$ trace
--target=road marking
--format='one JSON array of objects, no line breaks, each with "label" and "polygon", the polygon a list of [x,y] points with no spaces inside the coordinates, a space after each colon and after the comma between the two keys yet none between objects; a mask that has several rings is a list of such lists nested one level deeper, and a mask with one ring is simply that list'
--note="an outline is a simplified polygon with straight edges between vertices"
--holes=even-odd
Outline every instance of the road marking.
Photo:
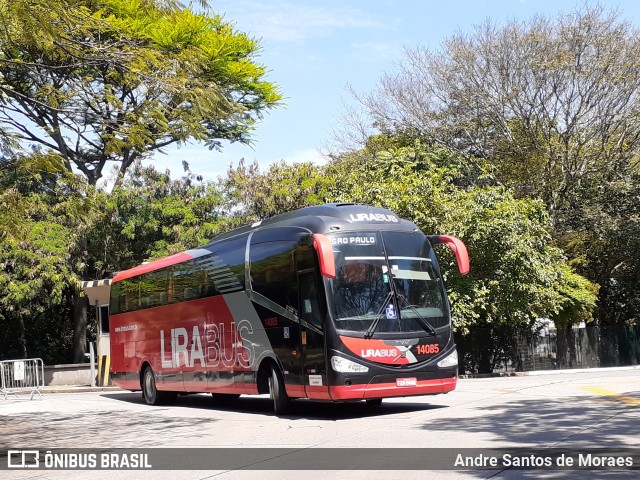
[{"label": "road marking", "polygon": [[600,396],[604,396],[609,398],[619,403],[632,406],[640,406],[640,398],[628,395],[622,394],[617,393],[600,387],[594,386],[585,386],[580,388],[587,392]]},{"label": "road marking", "polygon": [[497,388],[492,390],[500,393],[511,394],[515,394],[520,392],[518,391],[522,389],[520,388]]}]

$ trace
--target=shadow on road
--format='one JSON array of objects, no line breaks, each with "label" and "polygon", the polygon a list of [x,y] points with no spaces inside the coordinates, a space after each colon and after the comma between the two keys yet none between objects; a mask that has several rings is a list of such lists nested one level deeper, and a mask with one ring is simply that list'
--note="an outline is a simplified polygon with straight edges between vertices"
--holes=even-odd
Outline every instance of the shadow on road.
[{"label": "shadow on road", "polygon": [[[385,399],[381,405],[374,407],[362,402],[335,403],[315,402],[307,400],[296,400],[291,402],[290,411],[282,417],[287,419],[338,420],[372,417],[445,408],[445,406],[420,403],[395,402],[391,399]],[[216,401],[208,394],[195,394],[191,395],[179,395],[176,401],[167,407],[180,407],[197,408],[215,411],[244,413],[274,416],[272,400],[265,397],[245,396],[235,399],[222,402]],[[143,404],[145,403],[140,393],[104,393],[102,397],[126,402]],[[149,409],[164,408],[149,406]]]},{"label": "shadow on road", "polygon": [[[513,454],[517,454],[518,447],[535,450],[539,456],[545,456],[545,451],[552,448],[565,449],[576,454],[595,449],[637,448],[640,444],[636,433],[640,430],[640,414],[636,407],[618,402],[610,398],[585,396],[558,399],[548,398],[509,401],[485,408],[482,416],[439,418],[437,422],[426,422],[419,428],[432,432],[448,432],[452,431],[473,434],[473,438],[496,438],[492,443],[496,445],[514,444]],[[637,471],[603,471],[583,470],[579,471],[525,470],[508,469],[495,478],[608,478],[637,478]],[[466,472],[478,478],[487,478],[487,472]],[[624,443],[625,439],[636,439],[632,444]]]},{"label": "shadow on road", "polygon": [[[0,416],[0,451],[3,444],[10,448],[21,446],[46,449],[57,448],[107,448],[117,443],[118,447],[150,447],[166,444],[167,431],[177,438],[190,436],[193,431],[205,424],[210,426],[217,419],[207,418],[183,418],[131,412],[129,416],[111,415],[107,412],[82,411],[63,414],[59,412],[39,412],[35,414],[20,414],[9,416]],[[131,436],[131,432],[137,432],[147,438],[159,438],[157,443],[149,442],[142,445],[136,440],[137,436]]]},{"label": "shadow on road", "polygon": [[[484,409],[484,415],[472,418],[442,418],[435,422],[426,423],[421,427],[426,430],[457,431],[496,436],[500,444],[511,443],[533,446],[552,441],[570,441],[574,444],[584,437],[586,442],[583,446],[604,448],[611,447],[620,447],[620,435],[633,435],[640,427],[640,414],[632,418],[627,413],[638,412],[631,407],[603,398],[585,396],[557,399],[547,398],[505,402]],[[593,438],[597,438],[597,444],[593,444]]]}]

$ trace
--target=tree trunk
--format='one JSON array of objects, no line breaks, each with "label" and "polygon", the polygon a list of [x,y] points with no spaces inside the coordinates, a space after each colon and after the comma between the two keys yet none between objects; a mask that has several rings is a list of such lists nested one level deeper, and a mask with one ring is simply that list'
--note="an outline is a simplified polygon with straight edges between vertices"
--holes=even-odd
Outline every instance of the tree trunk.
[{"label": "tree trunk", "polygon": [[493,341],[491,334],[491,329],[487,327],[478,329],[479,336],[480,354],[478,369],[478,373],[492,373],[491,361],[494,348]]},{"label": "tree trunk", "polygon": [[88,310],[88,299],[85,295],[79,297],[76,293],[74,302],[73,321],[73,363],[85,363],[86,343],[87,312]]},{"label": "tree trunk", "polygon": [[557,329],[557,356],[556,356],[558,368],[568,368],[568,340],[567,336],[566,327],[560,325]]},{"label": "tree trunk", "polygon": [[22,314],[18,314],[19,330],[19,340],[18,340],[21,358],[25,359],[28,358],[27,344],[26,339],[26,330],[24,320]]}]

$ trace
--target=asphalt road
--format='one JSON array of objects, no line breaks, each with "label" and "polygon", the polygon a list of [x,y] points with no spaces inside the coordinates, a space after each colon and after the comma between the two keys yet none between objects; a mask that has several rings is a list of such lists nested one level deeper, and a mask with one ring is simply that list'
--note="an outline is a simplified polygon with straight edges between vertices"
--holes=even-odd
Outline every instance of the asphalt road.
[{"label": "asphalt road", "polygon": [[[302,477],[306,480],[325,478],[381,479],[404,478],[636,478],[639,471],[574,471],[505,469],[460,471],[414,471],[336,470],[329,461],[325,467],[331,471],[305,470],[304,462],[313,458],[312,448],[334,448],[343,455],[349,455],[347,448],[375,448],[384,453],[391,448],[447,448],[454,452],[464,448],[503,449],[508,452],[522,446],[536,449],[561,448],[579,452],[598,447],[636,447],[640,456],[640,369],[598,371],[517,377],[460,380],[457,390],[447,395],[387,400],[377,409],[368,408],[364,403],[342,404],[324,404],[301,401],[294,402],[291,414],[285,417],[272,415],[270,399],[263,397],[242,397],[228,406],[215,405],[207,394],[180,397],[174,406],[148,407],[139,394],[123,391],[46,394],[42,400],[0,399],[0,454],[8,449],[115,448],[221,448],[276,447],[302,451],[301,471],[282,470],[154,471],[69,471],[19,470],[0,471],[0,478],[45,479],[103,478],[107,479],[170,478],[270,479]],[[182,456],[189,459],[188,449]]]}]

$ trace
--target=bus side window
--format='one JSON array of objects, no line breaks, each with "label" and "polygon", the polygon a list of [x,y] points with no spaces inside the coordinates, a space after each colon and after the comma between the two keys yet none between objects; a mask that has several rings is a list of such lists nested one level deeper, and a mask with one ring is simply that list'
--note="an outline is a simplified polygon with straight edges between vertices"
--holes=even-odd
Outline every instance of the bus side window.
[{"label": "bus side window", "polygon": [[174,301],[174,279],[172,275],[171,274],[171,270],[169,270],[169,275],[167,281],[167,282],[166,303],[173,303]]},{"label": "bus side window", "polygon": [[292,253],[298,243],[294,241],[275,241],[253,244],[251,245],[250,256],[252,290],[271,300],[284,308],[290,306],[297,310],[296,296],[288,294],[291,290],[296,288],[295,269]]},{"label": "bus side window", "polygon": [[120,289],[121,295],[120,311],[123,312],[132,311],[139,308],[139,285],[138,278],[131,278],[131,279],[122,280]]},{"label": "bus side window", "polygon": [[245,253],[247,241],[247,235],[222,242],[216,245],[213,251],[213,256],[210,264],[207,268],[211,277],[212,283],[210,290],[214,290],[217,293],[228,293],[234,291],[239,291],[245,289]]},{"label": "bus side window", "polygon": [[121,291],[120,286],[120,282],[116,283],[112,283],[111,287],[110,296],[109,309],[112,315],[120,313],[120,309],[121,297],[120,293]]}]

